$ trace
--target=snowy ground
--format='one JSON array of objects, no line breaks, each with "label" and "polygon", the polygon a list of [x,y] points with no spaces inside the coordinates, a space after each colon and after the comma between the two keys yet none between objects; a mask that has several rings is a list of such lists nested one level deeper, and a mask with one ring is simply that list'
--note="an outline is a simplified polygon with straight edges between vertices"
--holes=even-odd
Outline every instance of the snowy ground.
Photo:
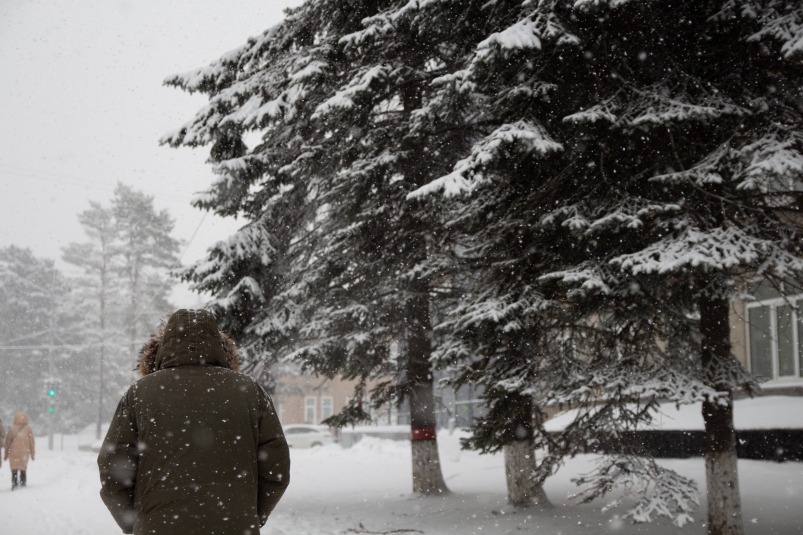
[{"label": "snowy ground", "polygon": [[[261,533],[272,535],[313,535],[416,530],[429,535],[466,535],[509,534],[523,532],[554,535],[618,533],[683,534],[704,534],[704,506],[697,511],[694,523],[681,530],[661,521],[650,525],[635,525],[619,520],[620,511],[600,513],[600,504],[578,505],[565,499],[575,488],[569,481],[572,476],[587,469],[595,458],[588,456],[574,460],[547,483],[546,489],[555,506],[546,510],[533,509],[513,514],[501,514],[506,502],[502,456],[483,456],[459,450],[457,435],[439,434],[439,440],[445,476],[452,492],[449,496],[426,498],[411,497],[409,443],[367,438],[347,451],[336,445],[308,450],[292,451],[292,481],[289,490]],[[77,437],[66,437],[64,451],[47,451],[45,438],[39,440],[39,457],[29,465],[29,488],[19,492],[10,492],[10,473],[6,462],[0,472],[0,532],[33,535],[107,535],[119,532],[98,497],[99,485],[94,454],[77,450]],[[755,461],[740,461],[739,466],[747,534],[803,534],[803,463],[779,464]],[[666,464],[699,481],[704,489],[702,460],[669,460]]]}]

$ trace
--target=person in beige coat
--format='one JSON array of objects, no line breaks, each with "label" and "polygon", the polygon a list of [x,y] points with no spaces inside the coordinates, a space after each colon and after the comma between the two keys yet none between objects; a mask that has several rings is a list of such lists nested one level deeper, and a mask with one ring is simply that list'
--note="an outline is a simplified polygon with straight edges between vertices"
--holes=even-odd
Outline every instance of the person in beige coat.
[{"label": "person in beige coat", "polygon": [[0,419],[0,467],[2,467],[2,455],[3,449],[5,445],[6,432],[3,423],[2,419]]},{"label": "person in beige coat", "polygon": [[12,491],[20,486],[24,488],[27,484],[27,469],[28,459],[35,460],[35,442],[33,432],[28,424],[28,417],[24,412],[15,413],[14,420],[14,425],[10,427],[6,436],[5,445],[5,459],[9,460],[10,466],[12,473]]}]

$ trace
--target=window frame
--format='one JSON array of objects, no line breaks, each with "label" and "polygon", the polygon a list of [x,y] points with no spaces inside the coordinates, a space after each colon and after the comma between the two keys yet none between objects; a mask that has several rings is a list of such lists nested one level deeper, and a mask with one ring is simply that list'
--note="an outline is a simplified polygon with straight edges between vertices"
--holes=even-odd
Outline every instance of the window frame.
[{"label": "window frame", "polygon": [[[317,397],[313,396],[304,396],[304,425],[317,425]],[[307,412],[310,407],[312,410],[312,421],[307,421]],[[312,404],[308,404],[309,399],[313,401]]]},{"label": "window frame", "polygon": [[[799,308],[803,307],[803,293],[798,293],[787,296],[782,296],[750,301],[744,301],[745,342],[746,368],[753,374],[753,361],[751,349],[751,338],[750,309],[765,307],[769,308],[770,338],[770,353],[772,372],[773,376],[769,378],[763,384],[767,386],[782,385],[792,382],[799,382],[803,381],[801,366],[801,352],[799,336],[800,318],[798,312]],[[792,326],[794,357],[794,365],[795,375],[780,376],[779,345],[777,310],[779,306],[790,306],[792,314]]]},{"label": "window frame", "polygon": [[[321,422],[325,419],[334,415],[334,398],[331,396],[321,396]],[[326,401],[330,402],[329,403],[329,415],[325,416]]]}]

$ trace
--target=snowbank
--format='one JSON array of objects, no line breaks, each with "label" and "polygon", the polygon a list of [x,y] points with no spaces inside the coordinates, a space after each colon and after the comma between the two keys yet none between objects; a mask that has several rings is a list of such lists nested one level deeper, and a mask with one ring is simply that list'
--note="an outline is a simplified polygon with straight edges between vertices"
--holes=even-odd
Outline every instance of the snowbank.
[{"label": "snowbank", "polygon": [[[739,399],[734,401],[734,422],[736,430],[781,429],[803,429],[803,397],[789,396],[764,396],[751,399]],[[670,403],[660,404],[660,409],[656,414],[651,425],[640,426],[639,429],[674,430],[704,430],[701,403],[678,407]],[[560,413],[545,423],[544,427],[548,431],[560,431],[573,421],[579,411],[575,409]]]},{"label": "snowbank", "polygon": [[[679,535],[705,535],[705,505],[695,511],[695,522],[681,530],[661,521],[648,525],[633,525],[620,519],[625,507],[602,513],[602,501],[580,506],[566,497],[577,490],[570,480],[591,469],[598,458],[587,454],[571,460],[546,482],[546,490],[554,506],[551,510],[535,508],[513,513],[507,509],[503,455],[484,455],[460,450],[459,439],[466,434],[459,430],[450,435],[447,430],[438,433],[441,462],[450,495],[424,498],[412,495],[410,443],[367,437],[350,449],[328,444],[319,448],[292,451],[291,485],[261,535],[334,535],[401,530],[415,534],[417,530],[427,535],[500,535],[516,533],[580,535],[622,534]],[[10,475],[7,462],[0,470],[0,532],[30,535],[104,535],[120,533],[98,496],[100,487],[95,454],[78,450],[77,436],[65,437],[65,451],[48,451],[44,441],[35,461],[29,465],[29,489],[10,493]],[[803,463],[738,462],[747,535],[803,533],[803,518],[798,509],[803,491]],[[660,461],[699,482],[705,503],[704,463],[701,459]]]}]

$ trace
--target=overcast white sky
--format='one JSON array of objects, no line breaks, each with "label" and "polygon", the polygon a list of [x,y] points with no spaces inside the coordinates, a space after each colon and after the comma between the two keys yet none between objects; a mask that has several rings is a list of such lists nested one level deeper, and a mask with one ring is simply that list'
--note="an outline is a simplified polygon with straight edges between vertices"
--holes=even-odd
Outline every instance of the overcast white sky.
[{"label": "overcast white sky", "polygon": [[[60,259],[62,245],[86,240],[75,216],[88,206],[88,200],[108,201],[118,180],[154,196],[157,208],[167,208],[176,221],[175,237],[188,241],[204,215],[188,203],[194,193],[206,188],[213,176],[206,162],[208,149],[173,149],[158,146],[158,138],[189,120],[206,99],[161,86],[165,76],[203,66],[281,20],[284,7],[301,4],[301,0],[132,0],[0,0],[0,247],[14,244],[31,248],[36,255],[56,259],[61,269],[69,269]],[[202,258],[207,247],[231,234],[240,224],[208,214],[182,261],[186,264]],[[199,299],[183,287],[172,294],[177,306],[196,306]]]}]

